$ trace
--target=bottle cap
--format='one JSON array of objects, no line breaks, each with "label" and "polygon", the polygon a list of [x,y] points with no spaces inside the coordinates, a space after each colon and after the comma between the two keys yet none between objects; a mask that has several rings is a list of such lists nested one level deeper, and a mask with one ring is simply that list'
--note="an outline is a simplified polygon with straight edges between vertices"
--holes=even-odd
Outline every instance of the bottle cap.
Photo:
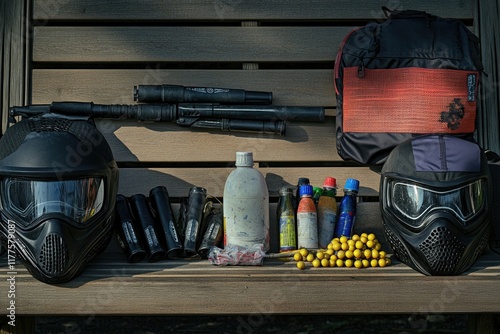
[{"label": "bottle cap", "polygon": [[313,198],[316,200],[318,200],[321,196],[323,193],[323,188],[318,187],[314,187],[313,185]]},{"label": "bottle cap", "polygon": [[328,188],[337,188],[336,179],[332,177],[326,177],[324,182],[323,187]]},{"label": "bottle cap", "polygon": [[252,167],[253,165],[253,153],[251,152],[236,152],[236,162],[235,164],[238,168],[239,166],[244,167]]},{"label": "bottle cap", "polygon": [[313,194],[313,186],[311,185],[301,185],[299,189],[299,197],[301,197],[305,195],[312,196]]},{"label": "bottle cap", "polygon": [[357,192],[359,189],[359,181],[356,179],[348,178],[346,181],[344,188],[344,190],[349,190]]},{"label": "bottle cap", "polygon": [[193,195],[197,193],[201,193],[206,196],[207,190],[205,188],[201,187],[198,187],[196,186],[189,189],[189,195],[193,194]]},{"label": "bottle cap", "polygon": [[292,194],[292,189],[287,186],[283,186],[279,191],[280,196],[281,195],[284,195],[288,193]]},{"label": "bottle cap", "polygon": [[306,184],[310,184],[310,182],[309,178],[304,177],[300,177],[299,179],[298,177],[298,186],[304,185]]}]

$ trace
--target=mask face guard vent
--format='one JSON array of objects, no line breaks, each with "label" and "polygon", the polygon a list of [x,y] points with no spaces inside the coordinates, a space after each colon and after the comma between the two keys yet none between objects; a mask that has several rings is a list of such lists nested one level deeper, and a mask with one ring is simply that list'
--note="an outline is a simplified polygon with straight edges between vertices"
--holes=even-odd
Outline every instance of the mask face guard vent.
[{"label": "mask face guard vent", "polygon": [[407,251],[403,244],[395,234],[384,224],[384,230],[390,245],[394,253],[394,255],[404,263],[410,263],[411,259],[410,256]]},{"label": "mask face guard vent", "polygon": [[40,249],[39,257],[38,258],[41,269],[47,274],[52,276],[56,276],[62,273],[65,269],[69,261],[69,257],[68,248],[65,242],[59,234],[51,233],[46,236],[44,241]]},{"label": "mask face guard vent", "polygon": [[461,259],[466,248],[466,247],[447,227],[440,226],[432,230],[424,241],[418,246],[424,255],[430,267],[435,273],[445,274],[451,274],[456,270],[457,266]]},{"label": "mask face guard vent", "polygon": [[69,120],[61,118],[38,118],[36,119],[29,119],[29,127],[31,132],[68,132],[73,122]]}]

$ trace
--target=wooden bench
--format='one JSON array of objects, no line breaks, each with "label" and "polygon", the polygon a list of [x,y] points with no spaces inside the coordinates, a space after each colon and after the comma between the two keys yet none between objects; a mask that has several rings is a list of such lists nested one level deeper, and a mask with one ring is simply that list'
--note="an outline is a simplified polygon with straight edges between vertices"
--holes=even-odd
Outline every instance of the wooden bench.
[{"label": "wooden bench", "polygon": [[[279,188],[285,185],[295,186],[299,177],[308,177],[314,185],[321,185],[326,176],[334,176],[341,187],[350,176],[359,179],[361,184],[356,231],[374,231],[390,253],[384,237],[378,200],[379,174],[377,169],[344,161],[337,155],[335,143],[335,96],[333,86],[333,64],[341,39],[356,26],[384,18],[381,8],[387,1],[287,1],[285,5],[265,0],[245,1],[138,1],[124,0],[120,3],[94,0],[78,1],[48,0],[4,0],[0,6],[3,10],[2,97],[2,126],[5,131],[8,106],[49,103],[53,101],[85,101],[134,104],[132,90],[138,84],[170,84],[237,88],[273,92],[275,105],[327,107],[327,120],[323,123],[288,123],[286,138],[265,134],[228,132],[181,128],[172,123],[144,123],[104,120],[98,122],[120,167],[120,193],[128,196],[139,193],[147,194],[155,186],[166,185],[176,210],[192,186],[203,186],[213,196],[222,199],[225,180],[234,167],[235,151],[253,151],[256,168],[265,176],[270,193],[272,229],[272,252],[277,250],[275,211]],[[82,274],[70,282],[58,285],[48,285],[33,279],[21,264],[16,265],[15,283],[16,329],[5,322],[2,330],[6,332],[33,331],[34,316],[79,315],[169,315],[336,314],[470,314],[472,332],[483,332],[485,324],[493,334],[494,314],[500,314],[500,218],[496,212],[491,243],[496,248],[481,257],[473,267],[462,275],[450,277],[426,277],[394,259],[390,267],[364,269],[332,268],[297,270],[292,262],[267,261],[260,267],[216,267],[203,260],[183,259],[129,264],[114,239],[106,251],[89,264]],[[483,45],[491,44],[499,29],[493,1],[456,0],[440,1],[405,1],[392,3],[393,9],[419,9],[441,16],[461,18],[484,39]],[[498,109],[483,110],[478,132],[481,142],[498,150]],[[8,306],[5,283],[10,272],[5,255],[0,260],[2,315]],[[498,98],[499,92],[487,85],[482,91],[487,93],[482,108]],[[495,50],[482,49],[490,64],[498,64],[499,48]],[[489,73],[489,82],[498,84],[498,73]],[[335,304],[343,308],[330,308]]]}]

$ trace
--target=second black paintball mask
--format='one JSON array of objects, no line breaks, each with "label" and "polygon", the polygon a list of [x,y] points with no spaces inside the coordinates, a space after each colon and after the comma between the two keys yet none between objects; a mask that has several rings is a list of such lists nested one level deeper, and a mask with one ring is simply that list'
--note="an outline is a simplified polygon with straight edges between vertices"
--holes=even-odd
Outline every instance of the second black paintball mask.
[{"label": "second black paintball mask", "polygon": [[492,194],[488,163],[485,154],[477,144],[454,136],[430,135],[411,139],[397,146],[390,154],[382,169],[380,188],[380,199],[384,228],[387,239],[396,257],[419,272],[428,275],[457,275],[470,268],[487,245],[492,209]]}]

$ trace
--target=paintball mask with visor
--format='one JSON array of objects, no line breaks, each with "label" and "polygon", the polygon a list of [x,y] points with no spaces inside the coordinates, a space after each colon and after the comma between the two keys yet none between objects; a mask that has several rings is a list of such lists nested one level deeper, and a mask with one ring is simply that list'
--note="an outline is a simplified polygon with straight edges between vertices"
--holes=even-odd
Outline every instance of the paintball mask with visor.
[{"label": "paintball mask with visor", "polygon": [[400,260],[418,271],[427,275],[457,275],[470,268],[487,245],[490,226],[492,193],[487,159],[477,144],[457,137],[432,135],[414,138],[399,145],[393,150],[382,168],[380,190],[380,201],[385,233],[393,252]]},{"label": "paintball mask with visor", "polygon": [[35,278],[47,283],[60,283],[71,280],[83,270],[87,262],[97,255],[107,246],[112,234],[114,205],[117,192],[118,178],[118,170],[107,142],[92,121],[87,119],[72,119],[51,115],[44,115],[23,120],[11,126],[0,140],[0,237],[4,244],[11,243],[15,246],[16,255]]}]

